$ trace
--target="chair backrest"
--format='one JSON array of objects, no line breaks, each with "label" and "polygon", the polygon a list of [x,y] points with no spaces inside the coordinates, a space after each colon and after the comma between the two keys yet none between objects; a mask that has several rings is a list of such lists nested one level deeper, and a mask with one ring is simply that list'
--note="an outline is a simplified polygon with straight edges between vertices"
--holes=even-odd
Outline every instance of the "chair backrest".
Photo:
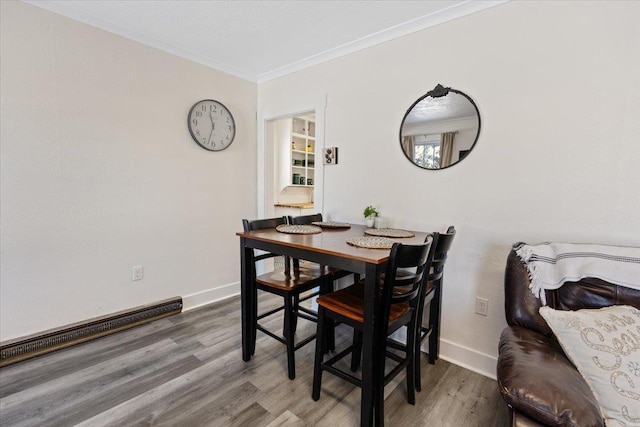
[{"label": "chair backrest", "polygon": [[306,215],[294,217],[289,216],[289,223],[295,225],[308,225],[314,222],[322,222],[323,220],[321,212],[316,214]]},{"label": "chair backrest", "polygon": [[[429,234],[424,243],[416,245],[407,245],[399,243],[395,243],[392,248],[386,270],[382,293],[381,305],[382,309],[381,326],[381,337],[386,337],[390,313],[392,304],[407,302],[414,311],[420,302],[420,297],[426,281],[424,279],[430,268],[433,239],[434,235]],[[402,274],[396,274],[400,268]],[[406,273],[412,270],[412,274]]]},{"label": "chair backrest", "polygon": [[[287,217],[283,216],[279,217],[264,219],[252,220],[242,219],[244,232],[276,228],[278,225],[287,224]],[[270,258],[281,257],[281,255],[266,252],[256,256],[253,250],[254,270],[255,275],[255,263],[262,260]],[[290,275],[290,266],[291,262],[289,257],[283,257],[284,259],[285,274]],[[297,263],[295,263],[294,268],[297,268]]]},{"label": "chair backrest", "polygon": [[448,251],[450,250],[456,231],[454,226],[450,226],[445,233],[439,233],[437,239],[435,246],[432,264],[431,265],[431,273],[428,280],[432,282],[442,279],[445,264],[447,259]]},{"label": "chair backrest", "polygon": [[243,227],[245,232],[259,230],[274,228],[282,224],[287,224],[287,218],[284,216],[280,217],[254,220],[250,221],[246,219],[242,219]]}]

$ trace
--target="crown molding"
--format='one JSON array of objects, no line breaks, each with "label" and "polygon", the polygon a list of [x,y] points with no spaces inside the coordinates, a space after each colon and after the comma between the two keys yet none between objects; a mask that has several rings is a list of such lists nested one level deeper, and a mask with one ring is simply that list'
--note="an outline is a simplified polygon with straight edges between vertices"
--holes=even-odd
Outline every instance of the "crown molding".
[{"label": "crown molding", "polygon": [[482,1],[468,0],[458,4],[395,26],[315,55],[262,74],[256,76],[257,83],[262,83],[342,56],[416,32],[462,17],[509,2],[511,0],[494,0]]},{"label": "crown molding", "polygon": [[174,55],[255,83],[261,83],[364,49],[431,27],[490,8],[506,3],[511,0],[468,0],[431,14],[420,17],[337,47],[264,73],[256,75],[251,71],[233,66],[160,41],[141,34],[131,29],[87,13],[77,11],[58,2],[53,2],[45,0],[23,0],[24,2],[49,11],[106,31]]}]

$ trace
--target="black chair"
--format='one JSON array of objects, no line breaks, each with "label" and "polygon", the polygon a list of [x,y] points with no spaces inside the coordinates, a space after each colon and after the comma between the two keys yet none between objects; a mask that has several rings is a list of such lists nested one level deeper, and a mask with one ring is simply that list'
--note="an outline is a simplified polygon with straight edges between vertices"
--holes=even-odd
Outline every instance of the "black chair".
[{"label": "black chair", "polygon": [[[353,274],[355,283],[360,281],[360,276],[361,275],[332,267],[328,266],[328,270],[330,283],[327,290],[332,291],[336,289],[333,285],[334,281]],[[315,222],[323,222],[323,217],[321,213],[312,214],[293,217],[288,215],[288,220],[289,224],[300,225],[309,225]],[[333,334],[326,334],[327,344],[326,350],[335,350],[335,338]],[[301,261],[300,265],[310,268],[326,268],[319,265],[308,261]],[[295,300],[296,308],[311,314],[306,308],[299,306],[299,301]],[[319,291],[315,293],[307,296],[302,300],[318,295]],[[327,325],[328,328],[332,328],[336,325],[331,321]],[[317,315],[317,313],[312,314]]]},{"label": "black chair", "polygon": [[[454,226],[450,226],[445,233],[433,233],[432,261],[430,271],[423,289],[422,302],[419,306],[419,310],[416,334],[417,338],[415,342],[415,386],[417,391],[421,391],[421,378],[420,349],[423,341],[429,336],[428,353],[429,364],[434,364],[439,356],[439,345],[441,310],[442,289],[444,266],[456,232]],[[388,346],[406,352],[406,344],[389,338],[387,344]],[[429,319],[428,326],[423,326],[423,316],[425,303],[429,303]],[[354,353],[351,368],[354,372],[359,366],[360,355]],[[361,342],[361,337],[356,330],[354,337],[354,342]],[[406,274],[403,270],[398,270],[397,275]]]},{"label": "black chair", "polygon": [[[288,220],[290,224],[299,225],[308,225],[314,222],[323,222],[323,217],[321,213],[316,213],[318,214],[313,214],[293,217],[289,215]],[[360,275],[343,270],[337,269],[338,268],[329,267],[329,272],[331,276],[332,280],[336,280],[340,278],[345,277],[351,274],[354,274],[355,282],[358,282],[360,279]],[[306,261],[301,261],[305,265],[313,264]]]},{"label": "black chair", "polygon": [[[411,331],[416,331],[422,292],[431,263],[433,235],[429,235],[424,244],[414,245],[393,244],[380,291],[380,309],[374,323],[375,336],[373,345],[375,354],[371,355],[374,363],[374,400],[376,425],[384,425],[384,386],[403,369],[407,369],[407,384],[408,402],[415,405],[414,365],[414,351],[406,351],[404,356],[387,351],[387,337],[404,325]],[[348,355],[359,357],[361,350],[361,340],[355,340],[352,345],[325,361],[323,344],[325,331],[325,316],[354,327],[354,338],[362,334],[364,319],[364,284],[360,282],[353,286],[318,297],[318,329],[315,356],[312,398],[317,401],[320,396],[322,371],[326,371],[362,388],[362,381],[351,373],[337,368],[334,364]],[[385,376],[385,365],[387,357],[398,363]],[[415,349],[416,334],[408,334],[408,349]],[[400,268],[403,274],[396,274]],[[410,268],[413,274],[407,274]]]},{"label": "black chair", "polygon": [[[439,233],[437,237],[433,258],[431,265],[431,269],[423,298],[423,302],[420,306],[418,339],[416,341],[416,390],[421,391],[420,347],[425,338],[429,336],[428,351],[428,360],[430,364],[434,364],[439,357],[440,322],[441,317],[442,295],[443,277],[444,269],[448,253],[451,247],[456,231],[454,226],[449,226],[446,233]],[[427,327],[423,326],[423,320],[424,304],[429,302],[429,321]]]},{"label": "black chair", "polygon": [[[290,379],[295,379],[295,351],[315,339],[315,333],[295,344],[295,333],[298,317],[317,322],[316,313],[299,310],[299,302],[311,296],[307,296],[301,299],[301,294],[320,286],[321,294],[329,291],[330,277],[326,268],[310,268],[300,265],[298,260],[267,252],[257,255],[253,253],[253,275],[256,289],[283,297],[284,305],[274,309],[258,314],[257,303],[253,313],[255,328],[284,344],[287,350],[288,375]],[[270,229],[287,223],[287,217],[265,219],[250,221],[243,218],[243,227],[245,232],[257,230]],[[284,309],[284,317],[283,336],[279,336],[262,326],[258,321]],[[282,257],[284,266],[256,277],[255,264],[264,259]],[[251,346],[255,348],[255,335]]]}]

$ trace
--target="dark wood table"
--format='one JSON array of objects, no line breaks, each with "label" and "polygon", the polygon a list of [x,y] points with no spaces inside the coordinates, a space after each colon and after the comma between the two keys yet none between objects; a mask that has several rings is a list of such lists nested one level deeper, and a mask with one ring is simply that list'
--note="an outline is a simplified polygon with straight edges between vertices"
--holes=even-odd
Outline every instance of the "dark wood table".
[{"label": "dark wood table", "polygon": [[[363,236],[366,227],[361,225],[353,225],[348,229],[323,230],[322,233],[305,235],[280,233],[274,229],[235,233],[240,237],[241,261],[242,351],[244,361],[249,361],[255,350],[256,331],[255,325],[257,290],[254,286],[252,248],[306,260],[360,274],[365,276],[365,284],[364,317],[362,369],[361,426],[373,426],[373,341],[374,317],[379,304],[378,293],[374,291],[389,258],[390,250],[366,249],[351,246],[346,243],[347,238],[355,236]],[[415,237],[398,239],[399,242],[412,244],[423,243],[427,233],[415,232]]]}]

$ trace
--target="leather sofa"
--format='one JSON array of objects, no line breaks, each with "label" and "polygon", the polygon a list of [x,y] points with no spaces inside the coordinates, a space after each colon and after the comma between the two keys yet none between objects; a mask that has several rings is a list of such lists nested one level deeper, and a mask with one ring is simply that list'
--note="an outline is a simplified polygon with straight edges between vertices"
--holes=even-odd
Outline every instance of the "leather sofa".
[{"label": "leather sofa", "polygon": [[[501,334],[497,370],[498,385],[502,396],[510,409],[512,426],[571,426],[582,427],[605,426],[594,395],[578,371],[565,355],[551,330],[539,313],[540,301],[529,291],[529,278],[525,266],[512,249],[508,257],[505,275],[505,312],[508,325]],[[558,310],[575,310],[587,308],[597,308],[620,304],[630,305],[640,309],[640,291],[616,285],[594,278],[588,278],[577,282],[568,282],[555,291],[546,291],[547,305]]]}]

